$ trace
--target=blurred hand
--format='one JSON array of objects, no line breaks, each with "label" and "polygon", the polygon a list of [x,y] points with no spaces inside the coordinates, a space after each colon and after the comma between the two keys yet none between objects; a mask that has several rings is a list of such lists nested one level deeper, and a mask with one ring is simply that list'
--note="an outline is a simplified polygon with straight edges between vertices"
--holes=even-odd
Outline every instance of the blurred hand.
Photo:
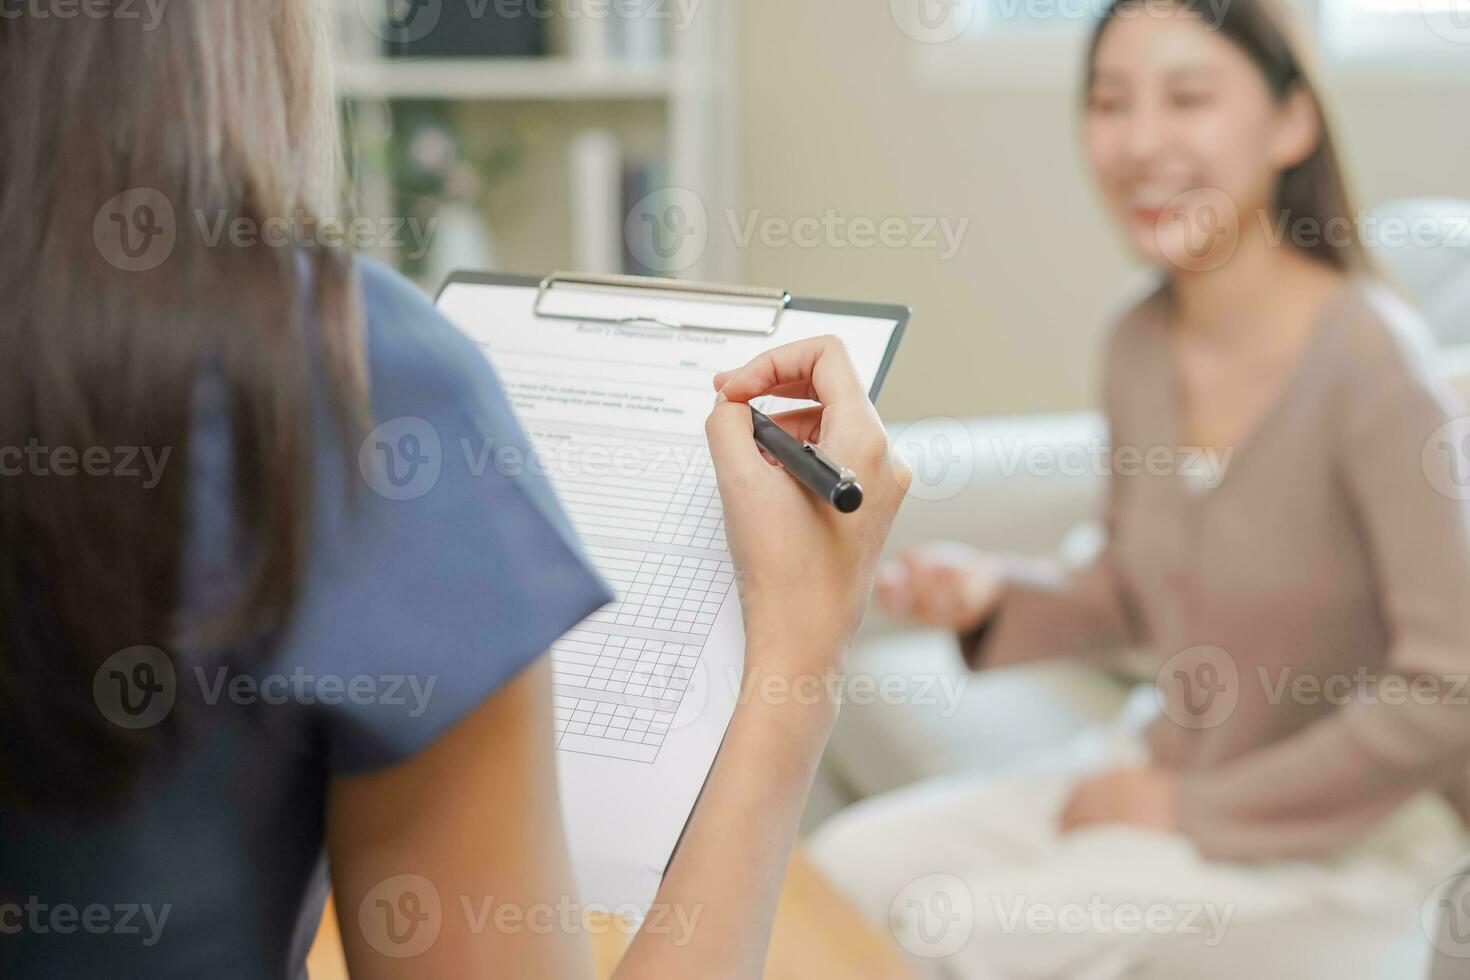
[{"label": "blurred hand", "polygon": [[[747,674],[821,675],[840,666],[870,597],[877,558],[911,479],[906,463],[889,451],[887,435],[839,339],[822,337],[781,346],[713,379],[719,394],[706,428],[724,510],[726,536],[735,566],[747,633]],[[860,509],[843,515],[763,455],[754,440],[749,401],[767,394],[813,400],[819,405],[771,416],[797,439],[810,441],[856,472],[865,495]]]},{"label": "blurred hand", "polygon": [[876,593],[880,606],[892,615],[912,618],[931,625],[962,632],[975,628],[991,613],[999,599],[1004,580],[994,559],[970,546],[955,542],[936,542],[905,551],[897,561],[885,563],[878,571]]},{"label": "blurred hand", "polygon": [[1060,828],[1064,833],[1088,825],[1105,823],[1128,824],[1167,832],[1176,830],[1178,825],[1175,780],[1168,772],[1153,768],[1128,768],[1110,771],[1084,779],[1074,790],[1060,817]]}]

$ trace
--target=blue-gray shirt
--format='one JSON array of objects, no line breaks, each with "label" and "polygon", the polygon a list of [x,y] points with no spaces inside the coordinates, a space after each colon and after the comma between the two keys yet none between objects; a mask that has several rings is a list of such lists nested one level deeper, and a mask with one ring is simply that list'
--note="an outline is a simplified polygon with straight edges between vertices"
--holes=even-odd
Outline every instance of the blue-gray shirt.
[{"label": "blue-gray shirt", "polygon": [[[525,439],[484,356],[411,285],[384,266],[360,260],[375,431],[347,458],[326,411],[320,411],[311,549],[303,591],[288,631],[276,648],[254,658],[180,658],[170,677],[167,663],[154,673],[148,704],[136,692],[123,722],[172,699],[187,732],[182,751],[138,782],[125,809],[99,818],[35,819],[0,808],[0,977],[137,980],[304,978],[304,961],[328,888],[324,850],[324,801],[330,776],[393,764],[419,752],[544,650],[555,638],[611,597],[588,568],[548,485],[526,465],[498,466],[495,460],[527,460]],[[188,462],[193,482],[187,592],[202,605],[239,572],[231,558],[230,494],[235,481],[222,405],[206,387]],[[128,678],[145,652],[124,652],[120,676]],[[119,711],[104,685],[98,692],[99,711]],[[505,806],[517,806],[517,788],[506,787]]]}]

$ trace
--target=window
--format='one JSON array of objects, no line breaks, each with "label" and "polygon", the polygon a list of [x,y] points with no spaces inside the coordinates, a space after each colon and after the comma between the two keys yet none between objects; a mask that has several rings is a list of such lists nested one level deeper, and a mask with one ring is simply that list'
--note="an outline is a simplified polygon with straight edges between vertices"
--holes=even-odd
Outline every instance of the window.
[{"label": "window", "polygon": [[1021,38],[1049,35],[1086,33],[1100,18],[1107,5],[1107,0],[983,0],[979,2],[968,29],[973,36],[999,36]]},{"label": "window", "polygon": [[[988,86],[1075,86],[1088,33],[1112,0],[891,0],[892,11],[902,30],[920,43],[918,65],[922,75],[943,86],[974,81]],[[1365,69],[1403,74],[1470,72],[1470,0],[1287,0],[1296,8],[1303,23],[1314,29],[1324,60],[1333,71],[1348,72]],[[1215,7],[1231,0],[1203,0]]]},{"label": "window", "polygon": [[1329,59],[1336,63],[1364,63],[1391,68],[1456,67],[1470,70],[1470,0],[1320,0],[1318,21],[1323,47]]},{"label": "window", "polygon": [[1088,34],[1110,0],[891,0],[893,12],[904,32],[920,42],[920,70],[931,79],[943,83],[974,81],[990,86],[1075,86]]}]

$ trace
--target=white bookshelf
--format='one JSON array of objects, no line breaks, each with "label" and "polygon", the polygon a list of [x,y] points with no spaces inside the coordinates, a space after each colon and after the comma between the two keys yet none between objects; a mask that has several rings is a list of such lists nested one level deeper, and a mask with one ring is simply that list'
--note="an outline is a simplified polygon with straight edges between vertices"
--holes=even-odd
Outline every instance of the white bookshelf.
[{"label": "white bookshelf", "polygon": [[[343,43],[336,74],[339,97],[352,101],[358,137],[379,140],[390,125],[391,107],[396,100],[436,100],[477,114],[483,111],[490,126],[509,119],[548,140],[563,139],[567,155],[588,142],[578,138],[583,130],[610,132],[641,159],[653,151],[661,160],[668,187],[692,191],[705,205],[712,227],[733,199],[735,164],[733,151],[733,0],[703,0],[689,24],[671,32],[668,57],[624,62],[597,49],[597,38],[588,39],[586,22],[554,26],[551,40],[558,53],[536,58],[389,59],[383,56],[377,39],[363,27],[360,0],[337,0]],[[548,178],[517,180],[516,216],[525,226],[540,221],[544,227],[516,230],[522,240],[539,232],[564,245],[537,249],[534,257],[505,254],[499,263],[515,271],[530,271],[533,263],[574,264],[578,255],[607,254],[614,246],[587,249],[586,236],[621,233],[621,221],[610,221],[608,213],[577,215],[575,202],[617,200],[612,188],[572,188]],[[701,257],[676,275],[692,279],[732,281],[738,274],[728,236],[711,234]],[[393,190],[386,180],[365,180],[357,190],[364,213],[391,214]],[[589,181],[593,168],[566,161],[567,180]]]},{"label": "white bookshelf", "polygon": [[340,66],[336,77],[340,96],[362,99],[414,98],[448,100],[581,101],[638,100],[669,99],[674,74],[670,65],[626,66],[614,62],[584,63],[572,57],[551,56],[536,58],[441,59],[410,61],[349,62]]}]

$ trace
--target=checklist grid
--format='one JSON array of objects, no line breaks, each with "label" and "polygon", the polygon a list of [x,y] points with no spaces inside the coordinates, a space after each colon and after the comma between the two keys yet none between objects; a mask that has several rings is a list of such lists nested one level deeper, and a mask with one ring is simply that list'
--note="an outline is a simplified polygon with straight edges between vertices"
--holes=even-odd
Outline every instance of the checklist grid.
[{"label": "checklist grid", "polygon": [[699,649],[697,645],[597,633],[575,628],[554,644],[556,682],[568,688],[581,688],[583,693],[622,695],[627,702],[664,710],[674,710],[689,684],[698,661]]},{"label": "checklist grid", "polygon": [[689,467],[676,487],[654,537],[655,542],[681,544],[699,548],[726,549],[723,521],[711,459],[706,449]]},{"label": "checklist grid", "polygon": [[558,693],[555,699],[557,741],[559,749],[645,762],[653,762],[673,720],[675,713],[583,698]]},{"label": "checklist grid", "polygon": [[617,601],[592,614],[589,621],[676,631],[703,636],[707,635],[734,578],[729,561],[675,554],[663,554],[597,546],[587,546],[588,557],[617,594]]},{"label": "checklist grid", "polygon": [[734,576],[724,537],[722,513],[709,454],[702,440],[659,440],[649,436],[592,427],[546,428],[531,433],[550,481],[582,539],[585,553],[616,597],[553,644],[557,749],[645,763],[654,763],[696,674],[705,641],[733,587]]},{"label": "checklist grid", "polygon": [[712,462],[705,444],[688,440],[651,441],[619,433],[542,429],[532,432],[539,458],[565,510],[582,537],[608,537],[639,542],[683,546],[723,552],[727,546]]}]

